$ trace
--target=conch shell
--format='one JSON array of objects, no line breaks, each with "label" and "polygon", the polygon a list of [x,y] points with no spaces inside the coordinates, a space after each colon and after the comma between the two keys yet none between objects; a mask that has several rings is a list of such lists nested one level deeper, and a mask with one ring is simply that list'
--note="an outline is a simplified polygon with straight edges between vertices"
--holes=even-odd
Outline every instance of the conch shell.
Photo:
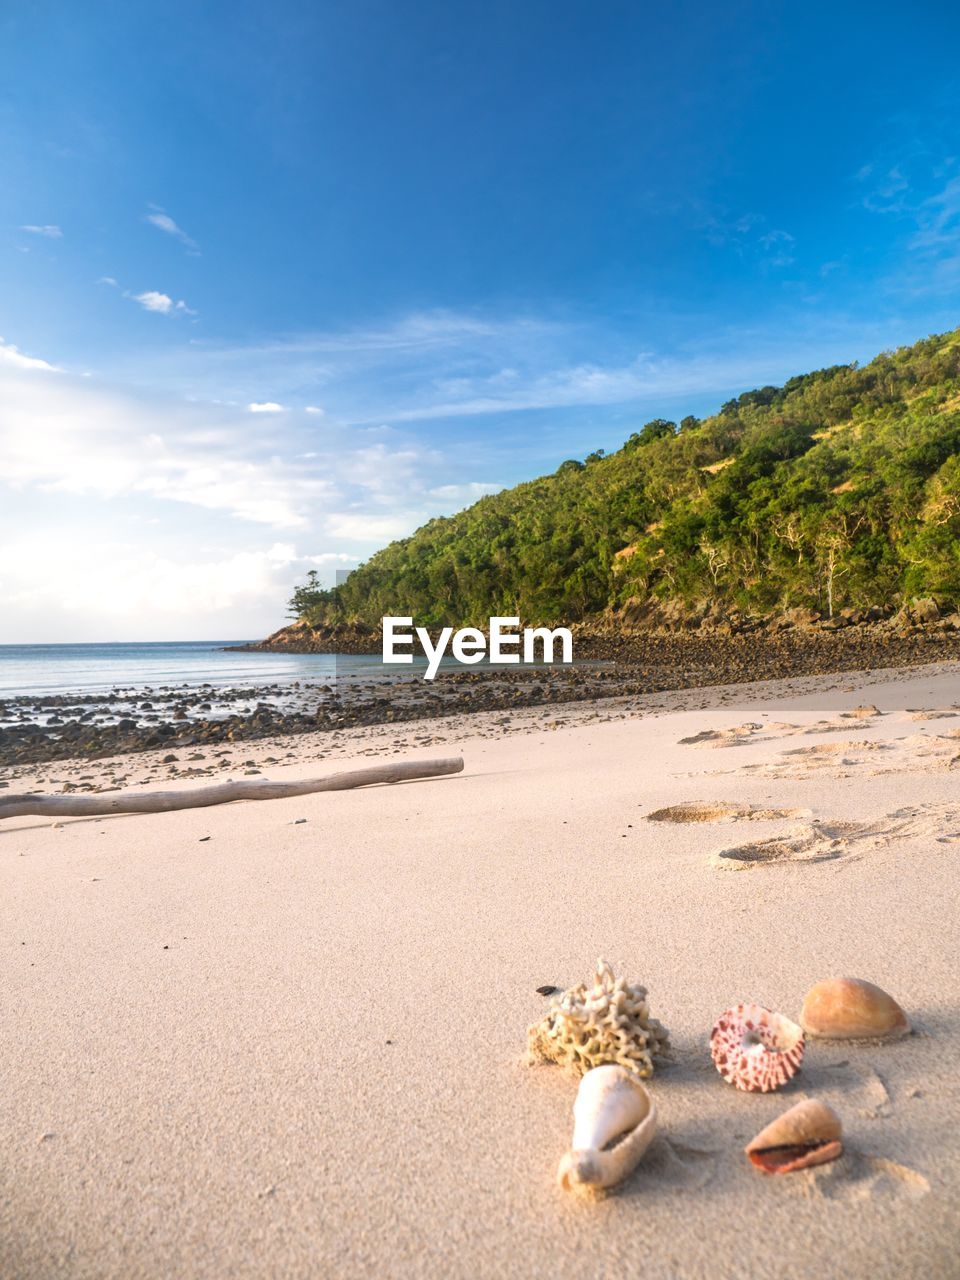
[{"label": "conch shell", "polygon": [[618,1183],[635,1168],[655,1135],[657,1124],[657,1114],[654,1102],[634,1072],[614,1064],[603,1064],[586,1072],[581,1079],[573,1109],[574,1123],[572,1147],[562,1158],[558,1171],[558,1181],[565,1190],[595,1193]]},{"label": "conch shell", "polygon": [[799,1068],[804,1054],[805,1043],[803,1029],[782,1015],[752,1003],[742,1003],[721,1014],[711,1033],[711,1055],[719,1073],[730,1083],[742,1090],[767,1092],[775,1090],[790,1080]]},{"label": "conch shell", "polygon": [[767,1126],[744,1149],[754,1166],[768,1173],[781,1174],[826,1163],[842,1155],[842,1127],[839,1117],[830,1107],[816,1100],[805,1100],[796,1104]]},{"label": "conch shell", "polygon": [[909,1032],[910,1024],[903,1010],[892,997],[880,988],[864,980],[840,977],[827,979],[818,983],[806,994],[799,1019],[805,1031],[814,1036],[832,1039],[882,1039],[899,1037]]}]

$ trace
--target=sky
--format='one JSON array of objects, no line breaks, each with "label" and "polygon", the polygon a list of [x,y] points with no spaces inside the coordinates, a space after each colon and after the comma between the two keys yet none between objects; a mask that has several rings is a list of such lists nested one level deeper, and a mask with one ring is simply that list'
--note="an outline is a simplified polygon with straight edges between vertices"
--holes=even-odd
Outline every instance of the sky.
[{"label": "sky", "polygon": [[598,448],[615,449],[647,419],[707,413],[734,394],[822,366],[854,360],[960,325],[960,8],[949,0],[896,3],[605,0],[421,0],[402,6],[386,0],[165,0],[164,5],[34,0],[0,10],[0,643],[256,638],[281,626],[292,589],[314,567],[326,581],[425,521]]}]

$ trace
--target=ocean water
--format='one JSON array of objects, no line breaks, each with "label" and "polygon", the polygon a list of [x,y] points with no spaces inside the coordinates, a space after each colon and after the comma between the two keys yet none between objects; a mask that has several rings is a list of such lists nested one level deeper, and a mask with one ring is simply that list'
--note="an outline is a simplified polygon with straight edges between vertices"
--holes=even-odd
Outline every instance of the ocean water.
[{"label": "ocean water", "polygon": [[218,688],[300,683],[323,683],[346,676],[387,677],[413,673],[417,665],[384,667],[378,656],[223,652],[226,646],[248,643],[241,640],[220,641],[44,645],[0,645],[0,698],[24,695],[107,692],[113,689],[158,689],[164,686],[195,688],[205,684]]}]

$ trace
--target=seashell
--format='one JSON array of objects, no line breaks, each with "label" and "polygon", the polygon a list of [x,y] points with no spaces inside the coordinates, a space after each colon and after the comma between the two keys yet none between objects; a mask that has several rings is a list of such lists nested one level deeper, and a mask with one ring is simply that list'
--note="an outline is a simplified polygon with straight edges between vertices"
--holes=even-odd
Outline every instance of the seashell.
[{"label": "seashell", "polygon": [[775,1090],[790,1080],[799,1068],[804,1054],[805,1042],[802,1028],[785,1017],[754,1003],[742,1003],[722,1013],[711,1033],[711,1055],[719,1073],[730,1083],[742,1090],[767,1092]]},{"label": "seashell", "polygon": [[800,1020],[805,1031],[814,1036],[832,1039],[881,1039],[898,1037],[910,1032],[910,1024],[902,1008],[882,989],[864,980],[840,977],[823,980],[810,989],[803,1002]]},{"label": "seashell", "polygon": [[565,1190],[596,1192],[617,1184],[635,1168],[655,1135],[657,1124],[657,1114],[654,1102],[635,1073],[616,1064],[603,1064],[586,1072],[580,1082],[573,1109],[574,1123],[572,1147],[562,1158],[558,1171],[558,1181]]},{"label": "seashell", "polygon": [[830,1107],[816,1100],[804,1100],[792,1107],[763,1129],[744,1149],[754,1166],[768,1173],[782,1174],[826,1163],[842,1155],[842,1127],[839,1117]]}]

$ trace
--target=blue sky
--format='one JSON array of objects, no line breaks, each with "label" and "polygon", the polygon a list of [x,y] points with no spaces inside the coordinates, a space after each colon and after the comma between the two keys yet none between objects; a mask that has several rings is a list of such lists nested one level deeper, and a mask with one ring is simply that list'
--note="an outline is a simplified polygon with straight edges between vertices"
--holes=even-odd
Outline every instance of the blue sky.
[{"label": "blue sky", "polygon": [[960,324],[960,12],[953,4],[617,3],[385,3],[54,3],[38,1],[0,11],[0,642],[257,636],[279,625],[291,587],[314,565],[328,577],[429,518],[599,447],[614,448],[649,417],[708,412],[731,394],[823,365],[858,358]]}]

